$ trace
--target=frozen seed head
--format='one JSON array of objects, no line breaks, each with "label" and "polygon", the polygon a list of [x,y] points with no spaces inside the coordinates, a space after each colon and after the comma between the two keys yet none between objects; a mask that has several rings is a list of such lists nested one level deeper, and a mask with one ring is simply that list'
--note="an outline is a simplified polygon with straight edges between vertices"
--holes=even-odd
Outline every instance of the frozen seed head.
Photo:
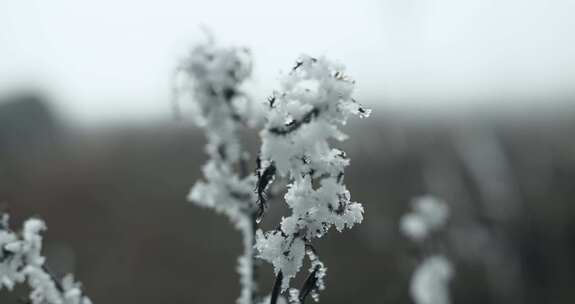
[{"label": "frozen seed head", "polygon": [[242,83],[250,77],[252,69],[251,54],[246,48],[230,47],[218,47],[212,40],[194,47],[180,66],[180,70],[189,80],[189,87],[192,93],[192,103],[196,105],[196,122],[205,132],[208,142],[206,146],[206,150],[210,159],[202,169],[206,181],[198,181],[188,195],[188,199],[201,206],[212,208],[227,215],[236,223],[241,222],[244,214],[253,212],[255,199],[253,191],[255,183],[255,176],[239,176],[236,167],[244,154],[238,138],[238,132],[245,124],[253,121],[255,117],[251,108],[251,101],[241,89]]},{"label": "frozen seed head", "polygon": [[251,76],[252,70],[251,54],[248,49],[236,47],[220,47],[211,41],[194,47],[178,68],[179,74],[185,77],[184,88],[190,91],[192,96],[191,101],[194,108],[194,121],[206,131],[209,142],[206,148],[211,157],[216,157],[234,162],[241,158],[240,149],[237,137],[238,124],[253,124],[257,119],[252,102],[242,89],[243,83]]},{"label": "frozen seed head", "polygon": [[242,90],[242,85],[251,75],[252,65],[250,52],[246,48],[226,47],[218,47],[211,40],[194,48],[178,69],[186,78],[192,96],[191,104],[195,105],[195,121],[205,132],[207,139],[206,151],[209,157],[208,162],[202,168],[203,180],[197,181],[188,194],[188,200],[200,206],[213,209],[217,212],[225,214],[242,234],[245,253],[238,259],[238,269],[242,290],[237,304],[252,304],[253,293],[255,289],[255,283],[253,279],[253,233],[252,219],[256,209],[256,196],[254,192],[256,177],[239,170],[248,153],[243,150],[238,138],[240,129],[254,124],[257,119],[251,100]]},{"label": "frozen seed head", "polygon": [[[268,101],[269,108],[266,126],[261,133],[262,143],[260,154],[262,162],[273,165],[277,176],[289,179],[288,190],[284,197],[287,204],[291,210],[291,216],[282,218],[279,229],[266,232],[259,230],[256,239],[256,248],[261,258],[273,264],[275,272],[283,274],[282,290],[287,290],[290,281],[299,271],[303,263],[307,245],[314,239],[322,237],[334,226],[339,232],[361,222],[363,218],[363,207],[358,203],[351,201],[351,196],[343,181],[344,169],[349,163],[349,159],[343,151],[331,147],[329,143],[331,139],[342,141],[348,137],[338,129],[347,122],[349,115],[367,117],[371,111],[358,104],[352,97],[354,82],[345,73],[345,68],[322,57],[318,58],[302,55],[291,70],[281,81],[281,87]],[[317,296],[316,292],[324,288],[325,267],[314,254],[311,271],[315,271],[315,285],[311,293],[313,298]]]}]

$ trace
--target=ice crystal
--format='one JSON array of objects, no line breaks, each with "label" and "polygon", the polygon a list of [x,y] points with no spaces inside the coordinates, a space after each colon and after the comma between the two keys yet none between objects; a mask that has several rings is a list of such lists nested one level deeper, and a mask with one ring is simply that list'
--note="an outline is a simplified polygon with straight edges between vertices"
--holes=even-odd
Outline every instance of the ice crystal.
[{"label": "ice crystal", "polygon": [[[332,226],[341,231],[361,222],[363,218],[363,208],[361,204],[351,201],[351,196],[343,181],[345,167],[349,164],[349,159],[343,151],[331,147],[328,142],[332,139],[341,141],[347,138],[339,129],[351,114],[368,117],[371,111],[364,108],[352,98],[354,82],[346,76],[344,67],[323,58],[315,58],[304,55],[297,60],[295,67],[281,80],[281,89],[268,99],[269,107],[266,126],[261,132],[262,144],[260,153],[261,163],[259,174],[258,190],[264,190],[273,179],[273,176],[266,176],[266,171],[290,181],[284,198],[292,214],[282,219],[278,229],[265,232],[258,230],[256,238],[256,246],[259,257],[273,264],[275,273],[283,274],[282,291],[287,289],[292,278],[296,276],[302,266],[306,252],[311,255],[311,268],[313,288],[308,291],[317,299],[317,291],[323,289],[326,269],[313,252],[311,245],[313,239],[320,238],[327,233]],[[260,196],[260,205],[265,203]],[[292,291],[292,298],[296,295]]]},{"label": "ice crystal", "polygon": [[188,196],[188,200],[226,215],[242,233],[245,251],[238,261],[238,269],[242,290],[238,303],[243,304],[252,303],[255,286],[253,279],[253,255],[255,204],[256,198],[254,190],[256,178],[244,172],[238,172],[242,162],[245,161],[245,155],[238,139],[239,128],[253,124],[256,119],[251,108],[251,102],[240,86],[250,75],[252,70],[251,57],[248,49],[231,47],[217,47],[211,40],[194,48],[178,70],[188,78],[187,87],[192,93],[192,101],[196,108],[195,121],[204,131],[208,142],[206,148],[209,160],[203,167],[204,180],[196,182]]},{"label": "ice crystal", "polygon": [[45,257],[41,255],[42,245],[42,237],[40,233],[46,229],[45,222],[33,218],[26,221],[20,234],[9,229],[8,214],[0,214],[0,291],[4,288],[12,290],[17,283],[27,282],[31,289],[29,297],[31,304],[91,304],[90,299],[82,294],[80,283],[75,282],[70,274],[60,281],[49,272],[45,265]]}]

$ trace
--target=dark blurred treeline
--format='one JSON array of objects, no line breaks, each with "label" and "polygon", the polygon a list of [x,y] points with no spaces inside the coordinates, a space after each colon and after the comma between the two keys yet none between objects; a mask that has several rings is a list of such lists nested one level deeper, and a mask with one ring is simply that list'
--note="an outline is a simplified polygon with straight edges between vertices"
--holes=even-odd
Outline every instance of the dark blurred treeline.
[{"label": "dark blurred treeline", "polygon": [[[437,195],[449,203],[452,215],[444,241],[450,257],[455,263],[456,275],[452,285],[453,303],[573,303],[575,299],[575,207],[571,202],[575,197],[575,114],[537,116],[513,120],[478,115],[473,119],[412,119],[377,110],[369,120],[353,120],[346,129],[351,138],[340,145],[353,160],[346,174],[346,181],[354,199],[365,204],[365,223],[343,234],[333,232],[316,245],[328,268],[328,288],[322,296],[322,303],[410,303],[408,292],[409,278],[418,261],[417,249],[398,232],[398,220],[408,209],[412,197],[429,193]],[[46,220],[48,225],[45,250],[50,268],[59,274],[73,271],[84,284],[87,293],[95,303],[233,303],[239,293],[236,260],[241,251],[239,235],[223,217],[185,202],[188,189],[201,176],[200,167],[205,160],[203,135],[189,122],[167,122],[150,125],[84,130],[67,127],[53,114],[40,95],[21,94],[4,98],[0,105],[0,204],[11,212],[14,225],[20,225],[22,219],[37,215]],[[272,286],[271,266],[262,265],[260,290],[267,293]],[[20,288],[17,293],[0,292],[0,303],[15,303],[25,290]],[[257,151],[258,140],[254,132],[244,135],[253,154]],[[274,200],[269,218],[278,218],[285,210]]]}]

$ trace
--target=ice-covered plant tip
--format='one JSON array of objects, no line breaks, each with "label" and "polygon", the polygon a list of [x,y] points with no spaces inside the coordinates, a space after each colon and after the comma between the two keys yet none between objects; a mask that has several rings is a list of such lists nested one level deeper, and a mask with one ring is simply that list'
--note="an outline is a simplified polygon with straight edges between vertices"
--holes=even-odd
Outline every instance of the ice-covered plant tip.
[{"label": "ice-covered plant tip", "polygon": [[449,260],[441,252],[441,242],[440,233],[448,218],[449,214],[449,210],[447,206],[443,201],[431,196],[424,196],[414,200],[412,204],[413,211],[403,216],[400,225],[400,229],[402,233],[416,243],[419,247],[421,252],[424,256],[413,275],[410,286],[410,294],[416,304],[450,304],[449,289],[449,283],[453,276],[454,272],[453,267]]},{"label": "ice-covered plant tip", "polygon": [[217,47],[212,40],[194,48],[178,68],[179,72],[188,78],[193,101],[196,107],[195,121],[204,131],[207,137],[206,152],[210,158],[203,168],[204,180],[196,182],[188,196],[189,200],[201,206],[209,208],[226,215],[242,233],[245,252],[239,259],[238,268],[242,290],[238,303],[248,304],[253,302],[256,287],[253,272],[255,219],[256,215],[255,176],[248,174],[245,168],[245,154],[238,139],[238,129],[254,121],[250,101],[240,88],[241,84],[250,76],[252,68],[250,54],[246,49]]},{"label": "ice-covered plant tip", "polygon": [[291,215],[282,219],[277,229],[265,232],[258,230],[256,236],[256,247],[260,258],[273,264],[276,280],[271,295],[270,303],[275,304],[282,292],[289,289],[291,280],[301,270],[306,253],[310,261],[309,274],[301,289],[290,288],[289,292],[289,302],[302,303],[309,294],[317,301],[319,291],[325,288],[324,280],[326,268],[319,258],[312,244],[312,240],[323,237],[333,225],[339,232],[361,222],[363,218],[363,208],[361,204],[351,201],[350,193],[344,183],[344,170],[350,160],[343,151],[330,147],[329,139],[343,140],[347,137],[339,129],[350,115],[368,116],[370,111],[359,105],[352,97],[354,82],[345,75],[344,67],[322,58],[301,56],[294,67],[281,81],[281,89],[268,99],[269,107],[265,128],[261,131],[262,143],[258,164],[258,182],[257,187],[260,209],[267,208],[265,192],[276,176],[287,179],[289,183],[284,199],[291,210]]},{"label": "ice-covered plant tip", "polygon": [[0,290],[5,289],[12,290],[17,283],[27,283],[31,290],[28,301],[23,302],[34,304],[91,304],[89,298],[83,295],[79,283],[75,282],[71,275],[67,275],[61,280],[57,279],[45,266],[45,257],[41,255],[42,245],[42,237],[40,233],[46,229],[45,222],[33,218],[26,221],[21,232],[11,231],[8,224],[9,218],[7,213],[0,213]]}]

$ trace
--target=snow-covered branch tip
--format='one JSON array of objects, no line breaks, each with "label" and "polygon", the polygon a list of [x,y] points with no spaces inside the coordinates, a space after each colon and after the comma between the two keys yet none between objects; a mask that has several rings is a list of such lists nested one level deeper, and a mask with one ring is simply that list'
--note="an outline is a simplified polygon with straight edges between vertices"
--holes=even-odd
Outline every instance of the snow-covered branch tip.
[{"label": "snow-covered branch tip", "polygon": [[282,278],[281,291],[285,291],[302,266],[306,252],[312,262],[309,271],[312,276],[301,290],[290,290],[290,302],[300,302],[308,293],[317,300],[319,291],[325,288],[324,281],[326,269],[310,246],[313,239],[323,237],[333,225],[339,232],[361,222],[363,218],[363,208],[361,204],[351,201],[351,196],[343,181],[345,167],[349,164],[349,159],[343,151],[330,147],[328,140],[333,139],[341,141],[348,137],[338,129],[347,122],[349,115],[369,116],[370,111],[357,103],[352,97],[354,82],[346,76],[344,67],[323,58],[315,58],[304,55],[299,58],[291,71],[282,79],[280,91],[273,94],[268,100],[267,124],[261,134],[262,142],[258,172],[259,180],[257,186],[260,208],[265,210],[265,192],[276,176],[289,179],[288,190],[284,198],[291,211],[291,215],[282,219],[278,229],[265,232],[258,230],[256,237],[256,247],[261,258],[273,264],[276,275]]},{"label": "snow-covered branch tip", "polygon": [[256,285],[254,279],[254,241],[256,209],[256,196],[253,190],[256,184],[256,176],[249,175],[245,169],[245,162],[248,156],[242,149],[239,139],[239,128],[254,125],[257,120],[250,98],[243,91],[241,87],[243,83],[251,75],[252,65],[250,52],[244,48],[231,48],[218,47],[212,41],[195,47],[177,70],[186,77],[186,87],[192,94],[192,103],[195,107],[195,123],[205,131],[207,139],[206,151],[209,157],[208,161],[203,167],[204,180],[196,182],[188,196],[188,200],[200,206],[210,208],[227,216],[242,233],[245,252],[239,259],[238,268],[242,290],[238,303],[243,304],[251,304],[255,299]]},{"label": "snow-covered branch tip", "polygon": [[21,232],[15,232],[9,229],[9,216],[5,213],[0,213],[0,290],[5,289],[12,290],[17,284],[26,282],[32,290],[29,296],[29,303],[34,304],[91,304],[90,299],[83,294],[80,283],[76,282],[71,274],[60,280],[50,273],[45,265],[45,257],[41,255],[42,245],[42,237],[40,233],[46,229],[45,223],[41,220],[33,218],[26,221]]},{"label": "snow-covered branch tip", "polygon": [[[425,256],[416,269],[413,275],[410,286],[410,294],[416,304],[450,304],[449,288],[449,284],[454,274],[454,270],[452,264],[445,255],[437,252],[425,252]],[[422,245],[425,242],[433,241],[431,235],[441,230],[445,225],[449,216],[449,209],[446,203],[432,196],[424,196],[416,199],[412,202],[412,211],[402,217],[400,224],[400,229],[402,233],[415,242],[423,248],[430,248]]]}]

